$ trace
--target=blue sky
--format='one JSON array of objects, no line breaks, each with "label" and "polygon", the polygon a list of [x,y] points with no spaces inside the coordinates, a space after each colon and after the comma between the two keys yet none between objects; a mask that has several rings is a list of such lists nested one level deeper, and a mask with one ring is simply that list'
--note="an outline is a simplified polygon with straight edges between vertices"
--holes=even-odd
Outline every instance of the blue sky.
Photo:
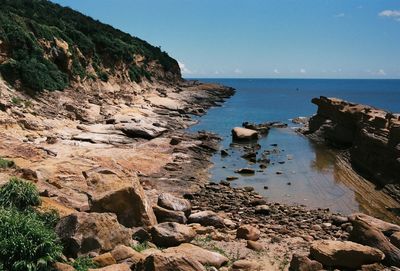
[{"label": "blue sky", "polygon": [[289,78],[400,78],[400,1],[378,0],[111,0],[52,0],[64,6],[68,6],[94,18],[134,35],[162,48],[179,61],[185,77],[244,77]]}]

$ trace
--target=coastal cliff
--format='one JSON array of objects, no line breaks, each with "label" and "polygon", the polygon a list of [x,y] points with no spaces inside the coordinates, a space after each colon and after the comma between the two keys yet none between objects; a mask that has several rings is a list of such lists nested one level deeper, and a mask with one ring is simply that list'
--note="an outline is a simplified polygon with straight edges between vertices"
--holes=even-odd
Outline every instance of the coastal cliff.
[{"label": "coastal cliff", "polygon": [[399,201],[400,199],[399,186],[400,178],[400,116],[386,111],[374,108],[370,106],[357,104],[334,98],[321,97],[315,98],[311,101],[318,106],[317,114],[310,119],[309,124],[309,129],[306,133],[311,137],[318,140],[322,140],[331,145],[341,148],[348,149],[349,159],[353,166],[363,175],[372,180],[380,186],[385,188],[394,197]]}]

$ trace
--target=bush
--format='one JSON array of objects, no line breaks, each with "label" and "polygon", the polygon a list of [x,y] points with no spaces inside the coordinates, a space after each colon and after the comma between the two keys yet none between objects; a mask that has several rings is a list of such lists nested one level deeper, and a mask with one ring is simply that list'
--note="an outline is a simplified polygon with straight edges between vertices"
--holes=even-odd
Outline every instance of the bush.
[{"label": "bush", "polygon": [[32,206],[38,206],[40,203],[40,199],[39,194],[34,184],[30,182],[16,178],[11,178],[9,182],[0,188],[0,206],[7,208],[16,208],[19,210],[25,210]]},{"label": "bush", "polygon": [[78,257],[72,264],[73,267],[78,271],[86,271],[90,268],[97,268],[98,266],[91,258],[87,257]]},{"label": "bush", "polygon": [[0,261],[6,270],[21,271],[30,271],[49,270],[52,263],[59,260],[62,254],[62,246],[60,245],[54,230],[48,228],[43,221],[39,219],[35,212],[21,212],[15,209],[4,209],[0,208]]},{"label": "bush", "polygon": [[1,158],[0,159],[0,168],[10,168],[15,166],[15,163],[13,161]]}]

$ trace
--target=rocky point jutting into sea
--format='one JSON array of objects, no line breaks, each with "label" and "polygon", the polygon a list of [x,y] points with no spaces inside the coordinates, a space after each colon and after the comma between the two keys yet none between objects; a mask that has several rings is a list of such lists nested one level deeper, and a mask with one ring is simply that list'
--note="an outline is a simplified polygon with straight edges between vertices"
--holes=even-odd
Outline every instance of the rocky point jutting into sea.
[{"label": "rocky point jutting into sea", "polygon": [[[221,152],[218,135],[204,131],[193,133],[184,129],[195,123],[192,117],[203,115],[211,107],[220,105],[236,92],[230,87],[182,79],[178,63],[159,48],[69,9],[44,0],[5,0],[0,11],[0,185],[0,269],[9,271],[18,270],[178,271],[293,270],[400,270],[400,226],[360,213],[344,216],[325,209],[309,209],[302,205],[289,205],[270,201],[260,195],[251,186],[233,187],[227,180],[217,183],[209,181],[208,170],[212,154]],[[311,131],[350,147],[350,158],[359,166],[367,169],[386,184],[396,177],[387,165],[370,159],[364,154],[371,146],[377,156],[383,152],[388,164],[397,162],[398,126],[394,116],[362,106],[321,98],[321,108],[310,124]],[[280,127],[280,123],[257,125],[244,123],[245,128],[235,128],[235,139],[256,140],[271,127]],[[239,173],[249,173],[250,169],[242,168]]]}]

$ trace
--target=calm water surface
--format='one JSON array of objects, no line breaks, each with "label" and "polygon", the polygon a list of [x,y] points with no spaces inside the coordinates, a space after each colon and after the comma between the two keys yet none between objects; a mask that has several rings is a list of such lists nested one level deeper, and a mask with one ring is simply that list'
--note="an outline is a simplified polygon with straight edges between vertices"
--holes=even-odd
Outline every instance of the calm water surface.
[{"label": "calm water surface", "polygon": [[[212,180],[218,181],[232,175],[239,176],[238,180],[232,182],[232,186],[253,186],[260,193],[272,201],[301,204],[314,208],[326,208],[347,214],[357,211],[363,211],[378,216],[384,217],[387,208],[393,208],[400,207],[394,202],[381,200],[386,196],[373,188],[357,189],[365,184],[353,183],[354,179],[345,174],[336,161],[335,151],[330,150],[323,146],[312,143],[308,139],[293,132],[293,125],[289,120],[298,116],[310,116],[316,112],[317,107],[310,102],[313,97],[324,96],[342,98],[353,102],[367,104],[394,112],[400,112],[400,80],[318,80],[282,79],[200,79],[206,82],[215,82],[234,87],[237,93],[220,107],[212,108],[207,114],[199,119],[199,123],[191,128],[192,131],[203,130],[213,131],[223,137],[222,147],[229,150],[230,156],[223,158],[217,153],[213,158],[214,166],[210,171]],[[241,157],[243,149],[231,146],[231,128],[240,125],[245,121],[260,123],[267,121],[280,121],[290,124],[288,129],[272,129],[268,135],[259,141],[262,147],[259,152],[276,149],[277,153],[270,156],[271,162],[267,169],[252,176],[241,176],[234,173],[235,169],[243,167],[251,167],[258,170],[260,165],[250,163]],[[276,175],[277,170],[284,173],[280,175]],[[279,144],[275,148],[270,144]],[[268,185],[268,189],[263,188]]]}]

